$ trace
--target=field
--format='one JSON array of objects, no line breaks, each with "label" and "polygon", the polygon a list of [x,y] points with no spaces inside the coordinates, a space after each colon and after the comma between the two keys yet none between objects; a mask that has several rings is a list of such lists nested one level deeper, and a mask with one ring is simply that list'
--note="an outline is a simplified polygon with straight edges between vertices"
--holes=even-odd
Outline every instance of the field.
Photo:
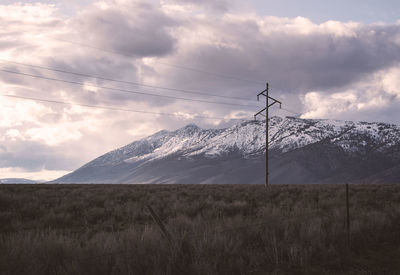
[{"label": "field", "polygon": [[[118,274],[400,274],[400,189],[400,185],[350,185],[350,241],[347,237],[346,224],[346,201],[344,185],[274,185],[267,189],[261,185],[0,185],[0,275],[37,274],[83,274],[87,275]],[[167,231],[166,236],[153,219],[147,205],[159,216]]]}]

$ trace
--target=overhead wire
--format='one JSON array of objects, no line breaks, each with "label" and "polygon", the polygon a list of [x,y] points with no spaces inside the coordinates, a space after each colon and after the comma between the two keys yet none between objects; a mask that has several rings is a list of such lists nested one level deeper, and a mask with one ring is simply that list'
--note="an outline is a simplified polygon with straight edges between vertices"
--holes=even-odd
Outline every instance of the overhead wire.
[{"label": "overhead wire", "polygon": [[[239,77],[221,73],[213,72],[192,67],[184,66],[178,64],[174,64],[165,62],[156,61],[153,63],[156,63],[161,65],[173,67],[178,69],[192,71],[205,74],[212,75],[223,78],[231,79],[249,83],[252,83],[265,84],[265,81],[247,79]],[[84,47],[90,48],[101,51],[118,55],[121,55],[127,57],[132,57],[136,58],[141,57],[135,55],[126,53],[119,51],[105,49],[83,43],[76,42],[58,38],[56,38],[48,36],[50,38],[54,40],[72,44]]]},{"label": "overhead wire", "polygon": [[[165,97],[174,99],[196,101],[208,103],[230,105],[248,107],[260,107],[255,105],[248,105],[238,104],[232,103],[218,102],[203,100],[192,99],[161,95],[151,93],[147,93],[136,91],[127,90],[109,87],[100,86],[96,85],[88,84],[72,81],[53,78],[43,77],[43,76],[27,74],[13,71],[4,70],[0,69],[0,71],[22,75],[38,78],[55,81],[59,81],[64,82],[71,84],[93,87],[97,88],[106,89],[116,90],[122,92],[126,92],[145,95]],[[66,72],[67,73],[77,75],[86,76],[119,82],[125,82],[123,81],[116,80],[105,78],[101,78],[101,77],[84,74],[71,72]],[[296,116],[301,116],[302,114],[301,112],[297,112],[284,107],[279,108]],[[20,63],[16,62],[11,62],[14,63],[35,67],[44,68],[53,71],[57,71],[64,72],[60,70],[44,67],[33,65]]]},{"label": "overhead wire", "polygon": [[[64,105],[79,106],[83,107],[103,109],[116,111],[120,111],[138,113],[157,115],[171,116],[178,117],[182,117],[186,118],[189,116],[177,113],[156,112],[139,110],[121,108],[117,107],[109,106],[96,105],[76,103],[61,101],[48,99],[44,99],[35,97],[31,97],[15,95],[5,94],[0,94],[0,96],[12,98],[22,99],[41,102],[60,104]],[[237,118],[215,117],[199,115],[194,115],[190,117],[193,118],[211,119],[216,120],[234,120],[241,121],[247,118],[240,118],[242,119]]]},{"label": "overhead wire", "polygon": [[1,72],[5,72],[7,73],[25,76],[47,80],[52,81],[60,82],[77,85],[95,88],[108,90],[112,91],[119,92],[149,96],[165,98],[171,99],[188,101],[195,102],[199,102],[211,104],[224,105],[238,106],[245,107],[261,107],[258,105],[249,105],[234,103],[222,102],[205,100],[188,98],[163,95],[145,92],[136,91],[104,86],[97,85],[91,84],[87,84],[80,82],[62,79],[56,78],[47,77],[43,76],[24,73],[13,71],[2,69],[0,69]]},{"label": "overhead wire", "polygon": [[[174,67],[179,69],[192,71],[200,73],[212,75],[224,78],[236,80],[244,82],[251,83],[261,84],[265,85],[267,81],[255,80],[247,79],[234,76],[226,74],[213,72],[192,67],[184,66],[165,62],[155,61],[154,63],[162,65]],[[110,50],[90,45],[83,43],[76,42],[68,40],[47,36],[49,38],[54,40],[72,44],[84,47],[90,48],[112,54],[119,55],[127,57],[133,57],[137,58],[141,56],[125,53],[121,51]],[[269,86],[276,89],[281,90],[281,88],[274,86]]]},{"label": "overhead wire", "polygon": [[292,114],[296,116],[300,116],[303,114],[300,112],[296,112],[286,108],[282,107],[281,108],[281,109]]},{"label": "overhead wire", "polygon": [[[194,91],[176,88],[166,87],[130,81],[119,80],[111,78],[64,70],[42,66],[1,59],[0,60],[1,61],[29,67],[42,69],[50,71],[59,72],[74,75],[99,79],[109,81],[134,85],[139,86],[173,91],[191,94],[197,94],[199,95],[216,97],[228,99],[252,101],[247,98],[218,95],[206,92]],[[212,104],[217,104],[238,106],[245,107],[261,107],[258,105],[250,105],[222,102],[218,102],[198,99],[194,99],[179,97],[149,93],[102,86],[60,79],[22,73],[13,71],[3,70],[0,69],[0,71],[49,80],[54,81],[58,81],[66,83],[109,90],[151,96],[155,96],[173,99],[190,101],[194,101]],[[195,68],[175,64],[156,61],[156,63],[163,65],[171,66],[176,68],[198,72],[247,82],[260,83],[264,84],[265,83],[257,80],[252,80],[241,78],[235,76],[212,72]],[[137,57],[137,56],[119,51],[105,49],[82,43],[75,42],[57,38],[49,37],[52,39],[94,49],[105,52],[130,57]],[[290,113],[296,116],[300,116],[301,112],[296,112],[283,107],[281,109]],[[282,89],[269,85],[280,90]]]},{"label": "overhead wire", "polygon": [[[53,81],[57,81],[84,86],[94,87],[97,88],[114,90],[122,92],[127,92],[137,94],[155,96],[163,97],[181,100],[197,101],[202,102],[214,104],[219,104],[239,106],[248,107],[260,107],[255,105],[247,105],[231,103],[219,102],[210,101],[184,98],[169,96],[150,93],[146,93],[137,91],[126,90],[117,88],[107,87],[95,85],[72,81],[60,79],[52,78],[36,75],[22,73],[13,71],[5,70],[0,69],[0,71],[21,75],[44,79]],[[302,113],[291,110],[281,106],[281,109],[290,113],[296,116],[301,116]],[[70,74],[85,75],[84,74],[69,72]],[[19,63],[21,64],[31,66],[28,64]],[[54,69],[49,68],[45,69],[53,70]],[[109,109],[111,107],[104,107]],[[96,77],[95,75],[90,77]],[[37,66],[40,67],[42,66]]]},{"label": "overhead wire", "polygon": [[[297,111],[295,111],[284,107],[280,107],[280,109],[292,114],[297,117],[301,116],[304,113]],[[281,92],[283,92],[284,89],[277,87],[274,85],[270,85],[269,83],[269,87],[274,88]],[[279,95],[276,97],[281,98]],[[279,100],[283,101],[282,99]]]},{"label": "overhead wire", "polygon": [[[39,68],[52,71],[56,71],[64,73],[78,75],[86,77],[90,77],[104,80],[146,87],[180,92],[184,93],[197,94],[206,96],[210,96],[229,99],[254,101],[248,98],[237,97],[218,95],[206,92],[194,91],[183,89],[166,87],[141,83],[130,81],[119,80],[110,78],[82,73],[73,72],[65,70],[50,68],[42,66],[35,65],[6,60],[3,59],[3,61],[21,65]],[[191,67],[184,66],[176,64],[162,62],[156,61],[156,63],[163,65],[171,66],[176,68],[198,72],[217,76],[227,78],[248,82],[261,84],[265,84],[265,82],[257,80],[252,80],[241,78],[235,76],[224,74],[212,72]],[[106,52],[113,54],[120,55],[128,57],[138,57],[138,56],[126,53],[120,51],[110,50],[86,44],[53,37],[47,36],[51,39],[84,47],[90,48],[101,51]],[[231,103],[220,103],[207,101],[193,100],[206,103],[221,104],[241,106],[248,107],[261,107],[257,105],[246,105]],[[301,112],[296,112],[285,108],[281,108],[288,112],[298,116],[301,115]],[[186,100],[190,100],[192,99],[177,98],[176,96],[175,99]],[[279,90],[283,90],[275,86],[269,85],[273,88],[277,88]],[[168,97],[163,95],[155,95],[157,96]],[[90,85],[84,84],[88,87]],[[106,89],[108,87],[103,87]]]},{"label": "overhead wire", "polygon": [[[247,82],[261,84],[265,84],[265,81],[256,80],[252,80],[226,74],[218,73],[200,69],[192,67],[184,66],[178,64],[174,64],[165,62],[155,61],[155,63],[159,64],[173,67],[184,70],[188,70],[192,71],[216,76],[231,79]],[[119,55],[127,57],[132,57],[136,58],[140,56],[138,56],[120,51],[112,50],[94,46],[84,43],[76,42],[51,36],[45,36],[51,39],[80,46],[90,48],[112,54]],[[223,96],[207,93],[192,91],[181,89],[171,88],[154,85],[140,84],[141,86],[149,87],[168,90],[182,92],[197,94],[202,94],[202,95],[242,100],[252,100],[250,99],[237,97]],[[121,81],[109,78],[105,78],[97,76],[86,75],[86,76],[111,81],[113,81],[135,85],[139,85],[139,83],[136,83],[128,81]],[[298,116],[302,114],[301,112],[296,112],[285,108],[281,108],[291,113]],[[53,70],[56,71],[75,74],[78,75],[80,74],[61,70]],[[38,68],[46,69],[54,69],[38,66]],[[277,88],[279,90],[283,90],[275,86],[269,85],[273,88]],[[80,75],[85,76],[85,73]],[[254,107],[260,107],[259,105]]]},{"label": "overhead wire", "polygon": [[88,74],[86,73],[76,72],[54,68],[47,67],[38,65],[23,63],[4,59],[0,59],[0,62],[4,62],[18,65],[28,67],[36,68],[55,72],[59,72],[67,74],[98,79],[119,83],[128,84],[138,86],[153,88],[178,92],[191,94],[195,94],[215,97],[227,99],[241,100],[252,101],[256,101],[256,100],[248,98],[229,96],[219,95],[207,92],[203,92],[184,89],[168,87],[161,86],[136,82],[115,79],[102,76]]}]

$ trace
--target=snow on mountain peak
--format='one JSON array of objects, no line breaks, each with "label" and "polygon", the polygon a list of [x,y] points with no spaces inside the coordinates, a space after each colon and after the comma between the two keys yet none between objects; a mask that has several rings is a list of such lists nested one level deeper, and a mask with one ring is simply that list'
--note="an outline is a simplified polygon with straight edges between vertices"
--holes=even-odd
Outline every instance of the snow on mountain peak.
[{"label": "snow on mountain peak", "polygon": [[[150,161],[178,154],[182,157],[191,158],[201,155],[211,158],[229,153],[236,152],[246,158],[256,154],[263,154],[265,149],[265,121],[248,120],[224,129],[202,129],[193,123],[174,131],[161,131],[151,136],[134,142],[102,156],[86,165],[98,166],[124,162]],[[314,143],[328,139],[335,144],[343,148],[343,150],[352,152],[361,146],[363,148],[369,144],[382,142],[389,145],[399,141],[400,135],[400,130],[398,126],[380,123],[374,123],[328,120],[304,119],[292,117],[270,117],[269,122],[269,149],[276,150],[284,153]],[[380,149],[385,148],[385,144],[381,144]]]}]

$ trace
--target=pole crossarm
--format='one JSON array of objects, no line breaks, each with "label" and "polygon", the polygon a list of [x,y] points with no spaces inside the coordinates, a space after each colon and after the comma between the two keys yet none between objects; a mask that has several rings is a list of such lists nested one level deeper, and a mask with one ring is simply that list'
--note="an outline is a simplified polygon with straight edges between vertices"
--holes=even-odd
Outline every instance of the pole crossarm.
[{"label": "pole crossarm", "polygon": [[[265,111],[267,111],[267,109],[277,103],[279,104],[279,108],[281,108],[282,102],[276,99],[269,96],[268,93],[268,88],[266,89],[258,94],[257,97],[257,101],[259,101],[259,96],[262,95],[266,97],[267,98],[267,102],[266,103],[267,107],[258,112],[254,115],[254,118],[257,119],[257,116],[260,115],[264,117],[268,117],[262,114]],[[273,102],[269,104],[268,99],[272,100]],[[267,86],[268,87],[268,83]]]},{"label": "pole crossarm", "polygon": [[255,114],[254,117],[256,121],[257,115],[261,115],[265,117],[262,113],[267,109],[265,108]]},{"label": "pole crossarm", "polygon": [[[266,107],[261,110],[255,114],[254,115],[254,119],[257,120],[257,116],[260,115],[266,118],[265,122],[266,132],[266,187],[268,187],[268,178],[269,174],[268,165],[268,132],[269,126],[268,128],[269,114],[268,109],[274,105],[275,104],[279,104],[280,109],[281,108],[282,102],[276,99],[269,96],[269,85],[267,82],[266,87],[267,88],[263,91],[257,94],[257,100],[258,102],[261,95],[266,97]],[[265,116],[263,113],[265,110]],[[271,103],[268,101],[272,101]]]},{"label": "pole crossarm", "polygon": [[256,114],[254,115],[256,116],[260,114],[264,111],[268,108],[277,103],[281,106],[279,106],[281,109],[282,102],[276,99],[269,96],[268,94],[268,90],[267,89],[261,92],[257,95],[257,101],[259,101],[259,96],[262,95],[266,97],[267,99],[267,104],[268,104],[268,99],[272,100],[273,102],[270,104],[265,108]]},{"label": "pole crossarm", "polygon": [[[274,102],[268,105],[268,108],[277,103],[279,102],[275,101]],[[279,103],[280,105],[280,109],[281,107],[281,103]]]},{"label": "pole crossarm", "polygon": [[282,102],[273,98],[269,96],[267,97],[272,100],[273,100],[278,103],[282,104]]},{"label": "pole crossarm", "polygon": [[266,94],[264,94],[268,91],[266,90],[263,91],[258,94],[257,95],[257,101],[259,101],[259,96],[262,95],[266,96]]}]

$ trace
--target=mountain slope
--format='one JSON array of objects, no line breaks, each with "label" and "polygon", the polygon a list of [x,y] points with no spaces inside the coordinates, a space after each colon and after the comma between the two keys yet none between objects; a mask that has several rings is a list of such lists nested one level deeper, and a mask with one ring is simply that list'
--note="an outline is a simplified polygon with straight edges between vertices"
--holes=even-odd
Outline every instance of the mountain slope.
[{"label": "mountain slope", "polygon": [[40,181],[35,181],[27,179],[21,178],[2,178],[4,179],[0,179],[0,184],[34,184],[39,182]]},{"label": "mountain slope", "polygon": [[[265,179],[265,121],[246,121],[225,129],[202,129],[192,124],[172,132],[162,131],[110,152],[88,163],[77,170],[55,181],[63,183],[263,183]],[[271,183],[309,183],[355,181],[371,177],[395,167],[400,159],[400,127],[390,124],[343,121],[302,119],[290,117],[283,118],[274,117],[269,120],[270,176]]]}]

